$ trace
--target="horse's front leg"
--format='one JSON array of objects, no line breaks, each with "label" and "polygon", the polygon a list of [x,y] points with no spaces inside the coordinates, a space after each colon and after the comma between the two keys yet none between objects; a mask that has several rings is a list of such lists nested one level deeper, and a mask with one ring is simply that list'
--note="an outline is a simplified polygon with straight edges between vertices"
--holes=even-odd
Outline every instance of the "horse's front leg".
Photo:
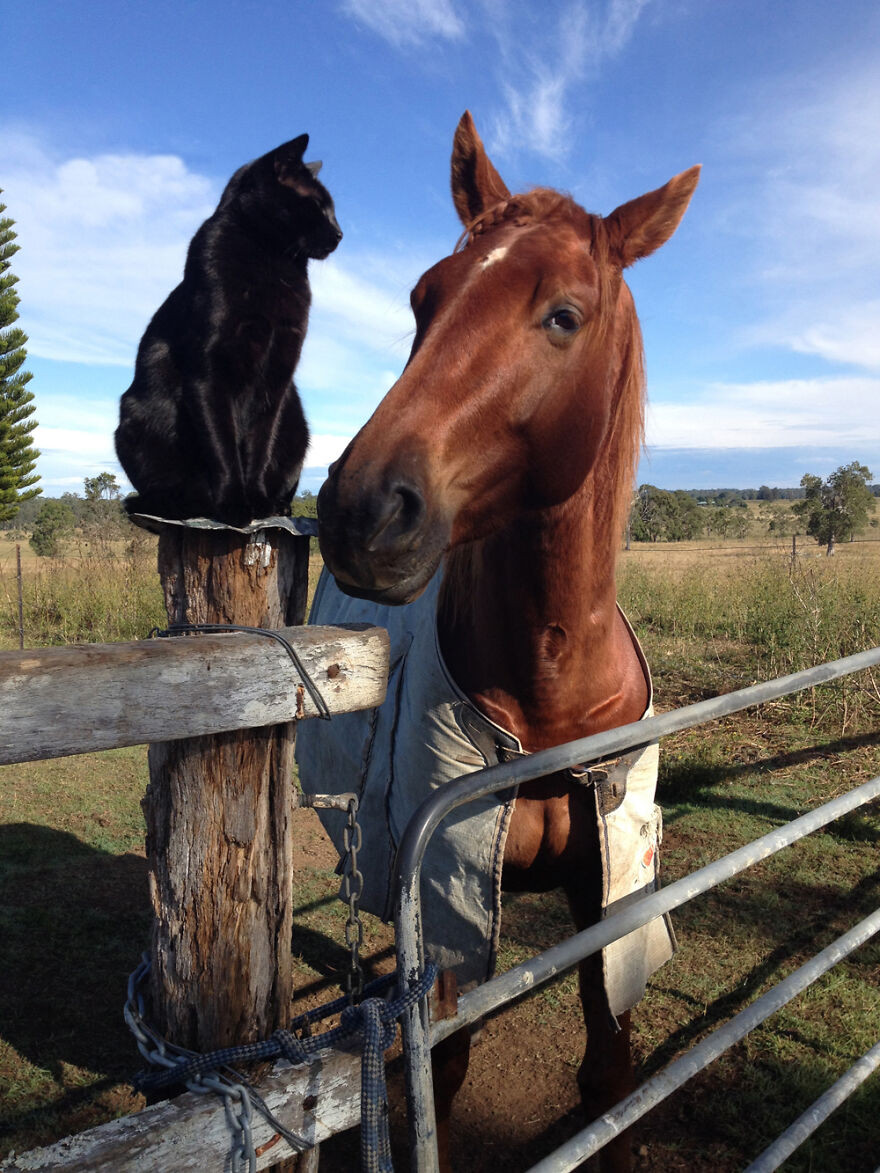
[{"label": "horse's front leg", "polygon": [[[630,1012],[615,1019],[610,1010],[603,977],[602,953],[585,958],[579,965],[579,987],[586,1032],[586,1047],[577,1078],[587,1123],[591,1123],[635,1089],[635,1081],[630,1046]],[[563,884],[577,932],[597,923],[601,916],[602,869],[598,827],[592,793],[579,789],[570,798],[570,829],[567,847],[577,852],[577,870],[570,866]],[[629,1173],[632,1167],[631,1140],[625,1132],[602,1148],[598,1161],[587,1166],[600,1168],[603,1173]]]},{"label": "horse's front leg", "polygon": [[432,1050],[432,1065],[439,1162],[441,1173],[452,1173],[453,1167],[450,1156],[450,1119],[453,1100],[465,1080],[469,1062],[471,1035],[470,1027],[466,1027],[455,1032],[434,1046]]},{"label": "horse's front leg", "polygon": [[[615,1020],[609,1010],[602,977],[601,955],[594,955],[581,962],[579,968],[580,993],[587,1036],[584,1058],[579,1069],[577,1078],[587,1122],[592,1122],[634,1090],[635,1083],[630,1044],[630,1012],[625,1012]],[[631,1141],[628,1133],[624,1133],[602,1148],[598,1165],[603,1173],[629,1173],[632,1167]]]}]

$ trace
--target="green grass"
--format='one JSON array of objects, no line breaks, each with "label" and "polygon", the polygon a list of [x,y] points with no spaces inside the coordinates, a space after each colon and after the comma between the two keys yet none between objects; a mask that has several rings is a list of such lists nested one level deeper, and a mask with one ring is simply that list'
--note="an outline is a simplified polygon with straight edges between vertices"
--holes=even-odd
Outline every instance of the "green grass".
[{"label": "green grass", "polygon": [[143,822],[138,805],[147,781],[145,749],[138,748],[0,768],[0,1022],[4,1023],[0,1045],[0,1125],[11,1131],[13,1147],[42,1143],[136,1108],[141,1102],[123,1082],[136,1064],[132,1044],[120,1015],[126,980],[150,932]]}]

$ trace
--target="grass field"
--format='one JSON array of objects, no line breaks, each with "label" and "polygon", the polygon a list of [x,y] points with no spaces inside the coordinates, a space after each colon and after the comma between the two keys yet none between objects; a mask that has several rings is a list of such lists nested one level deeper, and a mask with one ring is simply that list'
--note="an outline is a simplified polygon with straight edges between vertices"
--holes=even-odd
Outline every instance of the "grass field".
[{"label": "grass field", "polygon": [[[140,801],[147,779],[145,749],[137,748],[0,769],[0,1090],[3,1134],[0,1154],[47,1141],[127,1111],[139,1103],[125,1082],[140,1062],[120,1018],[125,982],[148,937],[149,921]],[[665,710],[809,664],[880,644],[880,543],[843,546],[830,561],[809,547],[791,568],[787,545],[755,552],[747,540],[731,551],[731,542],[633,549],[621,559],[621,599],[641,637],[654,674],[657,706]],[[680,951],[656,976],[636,1015],[636,1050],[644,1076],[654,1072],[878,906],[880,822],[876,805],[782,853],[675,914]],[[769,705],[663,742],[659,795],[665,817],[664,876],[673,880],[880,772],[880,675],[861,677]],[[640,1132],[644,1170],[739,1170],[880,1036],[880,946],[865,946],[648,1117]],[[572,1075],[580,1059],[582,1031],[574,979],[569,977],[486,1026],[487,1042],[475,1051],[473,1082],[464,1092],[459,1129],[471,1171],[527,1168],[556,1139],[577,1130]],[[150,546],[130,552],[121,542],[109,564],[98,551],[80,550],[51,567],[25,557],[28,644],[76,639],[135,639],[163,620]],[[342,908],[331,899],[339,883],[322,845],[307,834],[299,845],[300,914],[294,941],[300,989],[326,989],[340,953]],[[785,1168],[826,1173],[873,1173],[880,1161],[880,1082],[875,1075]],[[509,967],[569,931],[564,903],[552,895],[513,897],[506,904],[501,964]],[[498,1116],[478,1080],[534,1039],[548,1058],[535,1061],[534,1113],[507,1110]],[[15,647],[14,548],[0,547],[0,627],[5,647]],[[367,941],[379,955],[388,954],[387,930],[373,923]]]}]

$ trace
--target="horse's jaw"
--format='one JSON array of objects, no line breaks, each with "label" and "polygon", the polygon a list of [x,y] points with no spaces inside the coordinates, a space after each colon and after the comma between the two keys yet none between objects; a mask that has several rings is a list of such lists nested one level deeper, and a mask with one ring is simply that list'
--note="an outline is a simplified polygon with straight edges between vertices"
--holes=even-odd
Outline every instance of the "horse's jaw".
[{"label": "horse's jaw", "polygon": [[348,581],[342,572],[337,572],[326,558],[324,563],[334,576],[337,585],[343,593],[352,597],[364,599],[381,605],[392,606],[404,605],[415,601],[424,591],[433,576],[434,570],[430,571],[427,576],[415,575],[403,581],[398,581],[387,587],[370,587]]}]

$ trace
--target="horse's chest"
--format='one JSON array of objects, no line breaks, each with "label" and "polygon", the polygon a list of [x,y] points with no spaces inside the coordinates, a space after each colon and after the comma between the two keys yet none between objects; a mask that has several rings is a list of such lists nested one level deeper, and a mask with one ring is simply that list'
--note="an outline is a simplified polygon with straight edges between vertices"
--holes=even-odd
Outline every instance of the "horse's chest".
[{"label": "horse's chest", "polygon": [[602,874],[594,795],[590,790],[578,786],[563,776],[558,775],[521,785],[511,820],[506,843],[501,887],[508,891],[544,891],[556,888],[570,889],[574,885],[581,889],[587,888],[596,905],[597,915],[600,904]]}]

